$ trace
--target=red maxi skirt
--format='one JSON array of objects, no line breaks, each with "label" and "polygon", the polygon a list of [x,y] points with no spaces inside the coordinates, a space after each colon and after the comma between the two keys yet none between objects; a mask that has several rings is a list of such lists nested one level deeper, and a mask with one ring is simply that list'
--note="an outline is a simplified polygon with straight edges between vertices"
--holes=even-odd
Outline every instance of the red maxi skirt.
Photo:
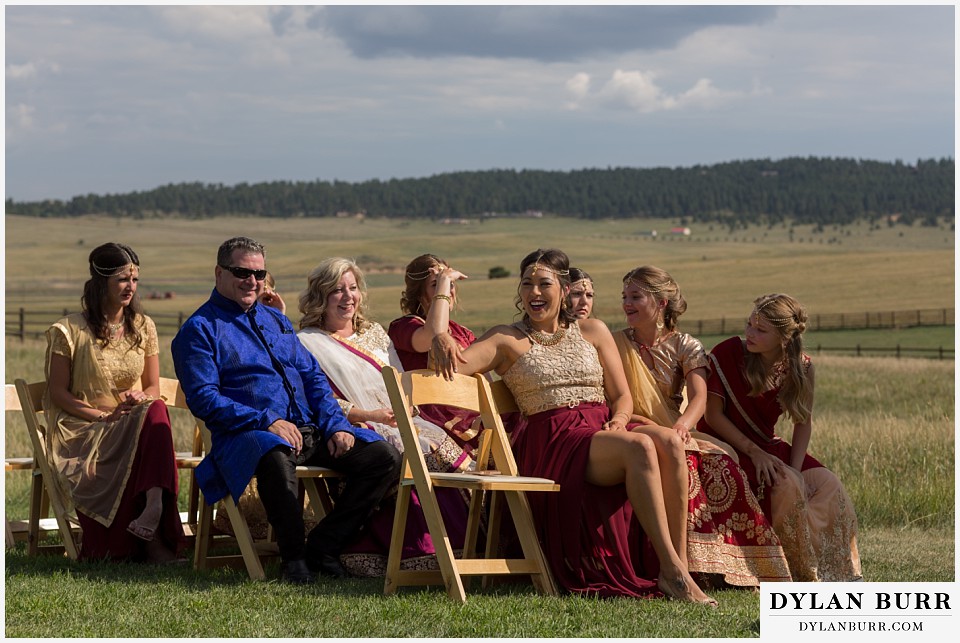
[{"label": "red maxi skirt", "polygon": [[630,504],[623,484],[606,487],[597,486],[584,481],[591,439],[610,415],[606,404],[584,402],[573,408],[558,408],[528,416],[526,425],[518,429],[513,446],[520,474],[550,478],[561,485],[559,493],[532,493],[528,495],[541,544],[556,581],[569,592],[606,597],[623,596],[649,598],[663,596],[656,585],[657,561],[644,554],[646,538]]},{"label": "red maxi skirt", "polygon": [[169,549],[179,554],[186,544],[177,504],[178,481],[172,433],[169,417],[165,404],[159,400],[152,403],[143,424],[130,474],[113,521],[109,527],[78,511],[78,517],[82,531],[81,559],[141,560],[145,558],[145,542],[129,533],[127,529],[131,521],[138,517],[145,507],[145,491],[157,486],[163,488],[163,511],[155,536]]}]

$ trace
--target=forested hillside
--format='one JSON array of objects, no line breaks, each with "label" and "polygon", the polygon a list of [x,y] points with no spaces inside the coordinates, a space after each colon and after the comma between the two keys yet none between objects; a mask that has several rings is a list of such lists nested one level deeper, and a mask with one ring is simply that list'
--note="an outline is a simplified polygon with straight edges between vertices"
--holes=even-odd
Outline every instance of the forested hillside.
[{"label": "forested hillside", "polygon": [[232,214],[272,217],[326,217],[344,213],[392,217],[471,217],[532,211],[588,218],[677,217],[690,221],[721,221],[730,225],[791,220],[798,223],[841,224],[899,214],[899,222],[908,224],[918,220],[936,224],[936,217],[954,219],[954,159],[918,160],[916,165],[851,159],[810,157],[775,160],[752,160],[683,168],[615,168],[568,171],[498,170],[447,173],[424,178],[377,180],[354,183],[335,181],[280,181],[234,185],[193,183],[173,184],[147,191],[118,194],[77,196],[68,201],[6,202],[6,213],[50,217],[96,214],[141,217],[172,214],[195,218]]}]

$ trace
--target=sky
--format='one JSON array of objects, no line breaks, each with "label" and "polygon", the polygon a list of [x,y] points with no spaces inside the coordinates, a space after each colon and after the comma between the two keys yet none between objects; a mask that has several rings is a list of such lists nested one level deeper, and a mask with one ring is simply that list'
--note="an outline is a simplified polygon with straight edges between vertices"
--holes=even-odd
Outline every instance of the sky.
[{"label": "sky", "polygon": [[955,157],[955,10],[952,4],[929,6],[857,5],[766,5],[289,6],[9,5],[5,6],[5,197],[20,201],[144,190],[180,182],[344,181],[420,177],[456,171],[499,169],[568,170],[613,167],[685,167],[744,159],[826,156],[889,161]]}]

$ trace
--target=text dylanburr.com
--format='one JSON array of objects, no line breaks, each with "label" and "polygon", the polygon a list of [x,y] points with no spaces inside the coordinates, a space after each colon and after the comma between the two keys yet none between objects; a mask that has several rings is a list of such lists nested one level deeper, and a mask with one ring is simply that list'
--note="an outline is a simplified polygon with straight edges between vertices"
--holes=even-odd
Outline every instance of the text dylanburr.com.
[{"label": "text dylanburr.com", "polygon": [[960,599],[957,583],[763,583],[761,587],[760,633],[763,640],[794,641],[801,637],[824,637],[836,640],[895,638],[906,641],[928,640],[932,641],[955,640],[960,624],[954,620],[954,608]]}]

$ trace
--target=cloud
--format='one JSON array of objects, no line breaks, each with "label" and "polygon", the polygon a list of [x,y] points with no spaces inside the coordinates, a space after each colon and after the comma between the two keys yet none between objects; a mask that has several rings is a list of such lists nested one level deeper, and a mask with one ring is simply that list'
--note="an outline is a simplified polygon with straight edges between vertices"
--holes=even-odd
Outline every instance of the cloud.
[{"label": "cloud", "polygon": [[[675,94],[667,93],[656,81],[657,73],[634,70],[630,71],[616,69],[606,83],[594,94],[589,94],[589,75],[580,72],[566,82],[566,89],[577,98],[566,107],[578,109],[588,105],[595,105],[615,109],[623,109],[645,114],[649,113],[689,108],[710,109],[744,96],[744,92],[720,90],[709,78],[700,78],[688,90]],[[766,91],[756,88],[752,94],[757,95]]]},{"label": "cloud", "polygon": [[37,109],[32,106],[21,103],[7,109],[8,121],[13,123],[17,129],[22,130],[32,129],[34,122],[34,115]]},{"label": "cloud", "polygon": [[60,72],[60,66],[55,63],[49,63],[43,60],[35,62],[29,62],[21,64],[15,64],[11,63],[6,66],[6,78],[9,80],[26,80],[36,77],[45,72],[49,72],[55,74]]},{"label": "cloud", "polygon": [[752,25],[765,23],[775,17],[778,8],[761,6],[383,6],[327,6],[313,14],[306,24],[315,28],[324,28],[337,37],[359,58],[402,56],[425,58],[448,56],[523,58],[545,61],[570,61],[607,53],[671,48],[684,38],[705,28],[722,25]]}]

